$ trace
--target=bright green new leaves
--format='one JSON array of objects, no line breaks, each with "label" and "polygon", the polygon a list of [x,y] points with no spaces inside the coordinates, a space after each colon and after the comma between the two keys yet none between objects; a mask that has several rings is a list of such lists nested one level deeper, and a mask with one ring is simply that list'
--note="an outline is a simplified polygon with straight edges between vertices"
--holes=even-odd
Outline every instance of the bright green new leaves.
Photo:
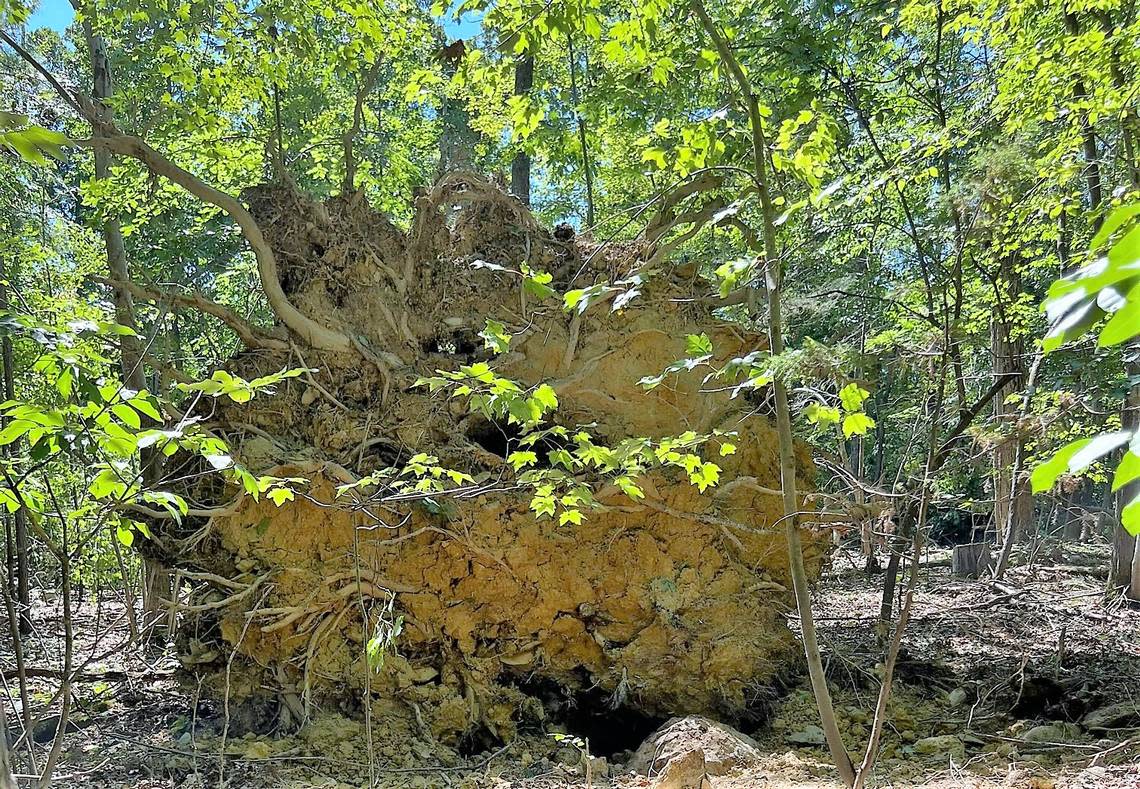
[{"label": "bright green new leaves", "polygon": [[[629,438],[612,447],[596,441],[587,428],[570,429],[562,425],[540,426],[559,406],[557,394],[548,383],[526,388],[512,380],[500,377],[488,364],[481,362],[450,371],[437,370],[438,375],[418,380],[417,386],[426,386],[430,392],[444,391],[451,397],[467,398],[468,408],[492,420],[516,427],[518,435],[508,440],[518,447],[507,454],[505,459],[518,476],[518,483],[532,488],[531,510],[541,517],[557,517],[560,525],[582,523],[582,509],[596,506],[593,489],[585,480],[594,479],[598,485],[611,486],[634,500],[646,496],[636,479],[651,469],[675,468],[683,471],[690,483],[703,492],[720,481],[720,466],[701,457],[698,450],[714,437],[720,441],[720,456],[733,455],[737,446],[722,438],[732,435],[717,431],[710,435],[700,435],[691,431],[655,442],[647,438]],[[691,350],[711,350],[711,342],[706,335],[692,335],[687,339]]]},{"label": "bright green new leaves", "polygon": [[837,424],[841,421],[841,416],[839,408],[832,406],[827,406],[813,401],[805,410],[805,414],[810,424],[817,424],[823,427]]},{"label": "bright green new leaves", "polygon": [[485,361],[470,365],[461,366],[457,371],[436,370],[439,375],[417,379],[416,386],[427,386],[430,392],[449,390],[450,396],[466,398],[469,409],[483,414],[489,420],[501,419],[509,423],[531,428],[543,419],[545,414],[557,407],[557,396],[552,387],[544,383],[527,391],[514,381],[498,376]]},{"label": "bright green new leaves", "polygon": [[532,465],[537,462],[537,455],[533,451],[525,450],[527,451],[520,450],[511,453],[507,459],[516,472],[525,467]]},{"label": "bright green new leaves", "polygon": [[[8,422],[0,435],[0,445],[17,447],[4,463],[6,487],[0,493],[0,503],[11,511],[24,506],[35,519],[50,514],[63,520],[92,519],[125,546],[133,546],[137,535],[151,536],[146,524],[127,516],[133,512],[180,522],[192,513],[186,500],[143,473],[145,458],[180,453],[201,458],[206,473],[218,473],[256,498],[266,492],[278,505],[294,497],[290,486],[305,480],[256,477],[235,463],[225,442],[202,427],[184,403],[179,408],[148,392],[129,389],[112,376],[119,371],[107,352],[131,329],[99,321],[70,321],[66,332],[43,326],[24,316],[7,316],[2,320],[4,330],[39,347],[27,389],[37,395],[0,404],[0,414]],[[208,381],[187,385],[182,391],[229,396],[241,403],[294,372],[286,371],[249,382],[222,373]],[[58,512],[59,496],[43,494],[53,484],[39,476],[57,474],[61,462],[84,470],[73,511]],[[164,426],[164,413],[181,414],[174,425]]]},{"label": "bright green new leaves", "polygon": [[511,335],[502,323],[491,319],[486,319],[485,327],[478,335],[484,339],[484,346],[497,354],[505,353],[509,348],[511,339]]},{"label": "bright green new leaves", "polygon": [[852,382],[840,389],[838,396],[843,409],[848,412],[853,412],[861,409],[863,403],[869,396],[869,392],[856,383]]},{"label": "bright green new leaves", "polygon": [[805,408],[804,413],[809,423],[826,429],[842,423],[841,428],[844,438],[865,434],[877,424],[863,409],[865,401],[870,397],[870,392],[853,381],[840,388],[836,396],[839,402],[839,407],[821,402],[812,402]]},{"label": "bright green new leaves", "polygon": [[838,393],[840,403],[846,415],[843,420],[842,429],[845,438],[850,438],[855,435],[863,435],[876,425],[875,421],[863,411],[863,405],[870,393],[856,383],[852,382],[844,386]]},{"label": "bright green new leaves", "polygon": [[711,340],[705,333],[697,335],[688,335],[686,338],[686,353],[691,356],[706,356],[712,354],[713,348]]},{"label": "bright green new leaves", "polygon": [[[1140,203],[1118,208],[1108,217],[1092,242],[1093,249],[1118,236],[1106,254],[1068,277],[1056,281],[1051,287],[1043,306],[1050,320],[1050,328],[1043,341],[1044,351],[1049,352],[1083,335],[1106,314],[1113,315],[1099,331],[1098,345],[1105,348],[1118,345],[1140,335],[1140,225],[1135,222],[1140,213]],[[1031,477],[1034,493],[1050,489],[1062,473],[1079,473],[1097,460],[1131,440],[1132,444],[1118,465],[1114,477],[1113,490],[1118,490],[1140,477],[1140,448],[1132,431],[1119,431],[1069,443],[1035,468]],[[1140,496],[1135,496],[1122,510],[1122,523],[1131,534],[1140,534]]]},{"label": "bright green new leaves", "polygon": [[863,412],[859,412],[848,414],[844,419],[842,427],[843,433],[845,438],[849,438],[855,435],[864,435],[869,430],[874,427],[876,423],[873,419]]},{"label": "bright green new leaves", "polygon": [[727,296],[739,286],[749,281],[753,274],[756,263],[756,258],[738,258],[723,263],[715,269],[714,273],[718,281],[719,292],[722,298]]},{"label": "bright green new leaves", "polygon": [[15,152],[23,159],[30,163],[40,165],[46,164],[49,157],[59,160],[64,158],[63,147],[71,144],[70,140],[63,134],[32,124],[26,116],[0,111],[0,149],[6,148]]},{"label": "bright green new leaves", "polygon": [[317,372],[316,369],[295,369],[287,369],[249,381],[222,370],[215,371],[209,379],[191,384],[177,384],[178,388],[187,392],[200,392],[214,398],[225,396],[238,403],[249,402],[258,390],[263,390],[267,393],[272,393],[272,386],[286,379],[298,377],[307,373]]},{"label": "bright green new leaves", "polygon": [[544,118],[546,113],[542,106],[527,96],[521,95],[514,95],[507,100],[512,131],[514,138],[518,140],[526,140],[536,131]]},{"label": "bright green new leaves", "polygon": [[381,498],[422,498],[430,508],[439,506],[428,496],[452,491],[458,486],[473,484],[476,480],[470,474],[442,466],[437,456],[418,452],[401,468],[384,468],[353,482],[337,486],[337,496],[341,497],[347,494],[379,491]]}]

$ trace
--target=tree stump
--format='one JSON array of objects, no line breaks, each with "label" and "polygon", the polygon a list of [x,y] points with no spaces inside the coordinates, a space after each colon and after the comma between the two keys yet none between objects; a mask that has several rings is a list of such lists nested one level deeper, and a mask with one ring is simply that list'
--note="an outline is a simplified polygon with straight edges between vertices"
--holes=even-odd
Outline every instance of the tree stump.
[{"label": "tree stump", "polygon": [[952,554],[952,572],[955,576],[975,578],[979,578],[983,572],[989,568],[991,561],[990,544],[986,542],[976,542],[954,546]]}]

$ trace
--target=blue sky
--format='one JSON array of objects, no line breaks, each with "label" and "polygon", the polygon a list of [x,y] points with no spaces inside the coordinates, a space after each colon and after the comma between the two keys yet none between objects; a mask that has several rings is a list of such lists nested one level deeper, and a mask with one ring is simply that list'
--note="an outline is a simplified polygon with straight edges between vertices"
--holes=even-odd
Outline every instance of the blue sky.
[{"label": "blue sky", "polygon": [[[71,22],[74,17],[74,11],[69,0],[42,0],[40,4],[30,17],[29,27],[33,28],[45,26],[62,32]],[[454,38],[471,38],[481,33],[481,23],[469,14],[463,22],[456,24],[449,15],[443,25],[449,37]]]},{"label": "blue sky", "polygon": [[74,17],[74,12],[69,0],[42,0],[39,6],[32,14],[29,21],[29,27],[33,28],[46,26],[59,31],[64,30],[71,22]]}]

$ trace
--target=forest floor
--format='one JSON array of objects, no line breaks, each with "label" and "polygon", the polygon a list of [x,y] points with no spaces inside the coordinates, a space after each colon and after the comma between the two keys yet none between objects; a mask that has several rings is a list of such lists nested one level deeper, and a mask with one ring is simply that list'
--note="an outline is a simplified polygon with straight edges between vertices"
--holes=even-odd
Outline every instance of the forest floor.
[{"label": "forest floor", "polygon": [[[645,734],[620,722],[594,721],[588,732],[590,753],[555,732],[538,732],[493,751],[440,760],[426,743],[404,743],[389,752],[380,733],[371,739],[362,724],[332,713],[323,714],[298,733],[283,737],[239,735],[227,730],[225,704],[203,698],[169,651],[122,649],[128,637],[123,607],[117,601],[85,599],[76,615],[75,708],[56,771],[57,785],[151,788],[362,786],[490,789],[574,787],[714,789],[839,787],[827,759],[806,680],[797,679],[773,694],[765,719],[740,738],[692,720],[675,729],[668,747],[679,759],[661,775],[630,772],[666,748],[659,740],[634,753]],[[1104,597],[1105,546],[1044,546],[1031,561],[1011,571],[1002,584],[951,577],[945,550],[928,553],[898,672],[874,787],[1025,787],[1029,789],[1136,789],[1140,782],[1140,610]],[[815,594],[816,610],[841,726],[853,752],[865,741],[877,692],[875,619],[883,575],[862,573],[856,557],[840,550]],[[58,690],[63,642],[59,600],[42,600],[35,611],[36,629],[26,646],[33,719],[40,716]],[[19,700],[11,654],[0,654],[9,695],[9,740],[19,737]],[[59,720],[48,716],[33,728],[36,764],[43,763]],[[19,770],[28,770],[26,743],[18,743]]]}]

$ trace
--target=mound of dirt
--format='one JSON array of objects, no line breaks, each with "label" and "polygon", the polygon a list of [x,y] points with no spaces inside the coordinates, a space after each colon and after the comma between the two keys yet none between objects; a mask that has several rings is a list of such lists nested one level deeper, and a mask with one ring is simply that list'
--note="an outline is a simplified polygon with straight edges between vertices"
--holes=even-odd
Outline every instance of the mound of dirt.
[{"label": "mound of dirt", "polygon": [[[365,358],[320,354],[308,348],[250,350],[227,365],[247,379],[293,365],[319,368],[312,375],[283,382],[274,395],[220,410],[214,421],[246,466],[309,482],[284,506],[248,497],[184,535],[175,560],[197,584],[180,637],[186,663],[225,671],[227,689],[238,698],[275,697],[285,722],[307,720],[321,704],[369,715],[394,737],[426,737],[463,751],[510,737],[521,725],[618,719],[636,741],[669,714],[700,713],[735,721],[755,714],[777,674],[796,661],[800,649],[784,621],[792,601],[781,525],[776,437],[755,392],[737,397],[696,371],[682,372],[648,393],[637,382],[685,356],[686,335],[708,335],[715,365],[764,347],[761,338],[713,316],[713,308],[688,279],[648,270],[638,243],[604,246],[546,233],[519,203],[474,177],[452,175],[420,198],[411,228],[402,232],[357,195],[317,204],[285,188],[262,188],[247,196],[277,256],[287,296],[306,314],[355,338]],[[638,478],[645,497],[634,501],[604,480],[593,480],[598,506],[578,525],[536,515],[506,456],[518,448],[517,432],[416,385],[416,378],[482,361],[525,388],[546,382],[558,395],[554,422],[571,428],[587,424],[595,440],[613,445],[625,438],[735,431],[736,453],[720,456],[716,439],[703,452],[721,467],[720,484],[701,495],[680,470],[656,470]],[[474,476],[480,484],[459,495],[364,500],[338,493],[339,486],[388,467],[400,468],[418,452]],[[521,287],[526,270],[551,273],[553,290],[608,288],[589,310],[566,312],[559,298]],[[508,352],[494,357],[478,335],[489,319],[502,323],[511,338]],[[826,540],[805,532],[809,571],[817,574]],[[809,487],[813,471],[806,452],[798,459],[802,484]]]}]

